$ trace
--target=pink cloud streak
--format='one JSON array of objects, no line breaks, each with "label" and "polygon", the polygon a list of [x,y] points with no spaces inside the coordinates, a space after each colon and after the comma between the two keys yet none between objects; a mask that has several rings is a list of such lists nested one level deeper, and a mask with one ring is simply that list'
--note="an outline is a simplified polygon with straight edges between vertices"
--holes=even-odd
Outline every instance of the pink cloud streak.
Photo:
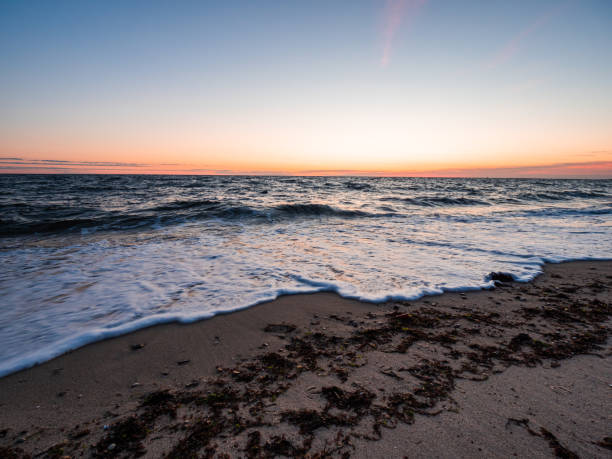
[{"label": "pink cloud streak", "polygon": [[383,50],[381,60],[381,64],[384,68],[390,63],[394,38],[403,21],[408,22],[414,18],[420,9],[428,0],[387,0],[385,6],[383,14],[383,25],[382,29],[383,41]]},{"label": "pink cloud streak", "polygon": [[523,29],[503,46],[488,63],[487,67],[491,69],[499,66],[511,59],[521,48],[526,39],[549,22],[552,18],[558,14],[567,6],[569,2],[565,2],[552,9],[547,11]]}]

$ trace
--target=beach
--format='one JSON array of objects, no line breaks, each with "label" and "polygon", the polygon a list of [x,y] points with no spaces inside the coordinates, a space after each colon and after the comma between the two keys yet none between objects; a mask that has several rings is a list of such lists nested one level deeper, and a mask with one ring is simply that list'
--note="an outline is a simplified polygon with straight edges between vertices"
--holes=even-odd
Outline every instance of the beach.
[{"label": "beach", "polygon": [[612,60],[612,1],[466,2],[411,0],[332,2],[88,2],[0,2],[0,138],[0,459],[143,458],[185,459],[350,458],[612,458]]},{"label": "beach", "polygon": [[544,274],[525,284],[502,274],[492,276],[496,288],[466,292],[449,292],[412,301],[370,303],[345,299],[333,293],[289,295],[248,309],[189,324],[163,324],[88,345],[44,363],[0,378],[0,456],[12,457],[196,457],[273,457],[277,456],[346,457],[609,457],[612,440],[610,430],[612,357],[609,338],[612,290],[612,261],[583,261],[544,265]]}]

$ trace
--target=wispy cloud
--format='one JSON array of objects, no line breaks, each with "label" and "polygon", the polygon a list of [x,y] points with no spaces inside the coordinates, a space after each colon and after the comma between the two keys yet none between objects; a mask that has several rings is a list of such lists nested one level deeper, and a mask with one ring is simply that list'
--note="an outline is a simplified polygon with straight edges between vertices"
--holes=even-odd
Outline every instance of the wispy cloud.
[{"label": "wispy cloud", "polygon": [[10,157],[0,157],[0,173],[62,174],[173,174],[196,175],[293,175],[289,172],[268,170],[254,170],[201,167],[192,164],[170,163],[148,164],[144,163],[91,161],[78,161],[55,159],[29,159]]},{"label": "wispy cloud", "polygon": [[338,176],[370,176],[389,175],[389,172],[379,171],[367,171],[355,169],[310,169],[304,170],[297,171],[297,174],[302,175]]},{"label": "wispy cloud", "polygon": [[507,62],[522,48],[529,37],[548,23],[552,18],[560,13],[570,2],[566,1],[546,11],[529,24],[529,25],[521,30],[514,36],[503,46],[502,46],[488,62],[487,67],[491,69],[495,68]]},{"label": "wispy cloud", "polygon": [[472,177],[513,177],[536,178],[540,177],[579,178],[612,178],[612,161],[589,161],[585,162],[574,162],[556,163],[527,166],[494,167],[472,168],[440,169],[431,172],[430,173],[442,176]]},{"label": "wispy cloud", "polygon": [[[174,174],[197,175],[320,175],[331,176],[403,176],[426,177],[519,177],[601,178],[612,178],[612,160],[564,162],[528,166],[494,167],[464,167],[429,169],[380,170],[354,169],[307,169],[296,171],[270,170],[252,170],[206,167],[183,164],[173,168],[168,168],[161,164],[152,164],[109,162],[85,162],[61,160],[29,160],[17,158],[0,158],[0,173],[75,174],[83,173],[114,174]],[[587,152],[575,155],[587,157],[594,155],[601,157],[610,156],[609,150],[594,152]]]},{"label": "wispy cloud", "polygon": [[390,63],[394,39],[399,29],[403,22],[408,23],[414,18],[420,9],[428,0],[387,0],[385,6],[383,14],[383,23],[382,27],[383,45],[381,64],[384,67]]},{"label": "wispy cloud", "polygon": [[427,170],[410,170],[390,171],[334,169],[306,170],[299,171],[298,174],[311,175],[322,175],[377,176],[403,176],[426,177],[495,177],[500,178],[504,177],[531,178],[547,177],[554,178],[612,178],[612,161],[589,161],[587,162],[576,162],[556,163],[527,166],[495,167],[471,167],[443,168]]},{"label": "wispy cloud", "polygon": [[149,167],[149,164],[136,163],[118,162],[83,161],[60,160],[50,159],[34,159],[30,160],[21,158],[12,158],[0,157],[0,165],[28,166],[32,167],[33,166],[60,166],[83,167],[83,166],[90,167],[128,167],[132,168],[145,167]]},{"label": "wispy cloud", "polygon": [[180,173],[189,174],[220,175],[235,175],[258,176],[291,176],[297,174],[284,171],[272,170],[248,170],[226,169],[195,168],[197,169],[184,169],[180,171]]},{"label": "wispy cloud", "polygon": [[598,156],[603,157],[612,157],[612,150],[600,150],[596,151],[593,151],[575,154],[575,156],[580,157],[594,157]]}]

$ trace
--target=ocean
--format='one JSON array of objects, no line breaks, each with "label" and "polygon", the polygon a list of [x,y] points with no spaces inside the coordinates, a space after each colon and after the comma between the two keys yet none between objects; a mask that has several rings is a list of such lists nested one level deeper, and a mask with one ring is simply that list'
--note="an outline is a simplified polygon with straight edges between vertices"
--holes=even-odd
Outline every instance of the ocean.
[{"label": "ocean", "polygon": [[449,291],[492,287],[489,272],[504,272],[523,282],[537,276],[544,262],[612,258],[612,180],[590,180],[318,177],[95,175],[0,175],[0,376],[25,368],[86,344],[158,323],[194,321],[256,305],[284,294],[331,291],[346,297],[372,302],[412,298]]}]

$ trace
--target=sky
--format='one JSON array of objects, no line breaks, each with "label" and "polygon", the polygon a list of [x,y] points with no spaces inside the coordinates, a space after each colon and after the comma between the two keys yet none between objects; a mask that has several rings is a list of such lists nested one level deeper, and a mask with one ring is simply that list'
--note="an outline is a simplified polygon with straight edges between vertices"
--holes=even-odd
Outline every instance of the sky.
[{"label": "sky", "polygon": [[525,177],[612,177],[612,0],[400,0],[174,1],[4,0],[0,2],[0,172],[357,175]]}]

